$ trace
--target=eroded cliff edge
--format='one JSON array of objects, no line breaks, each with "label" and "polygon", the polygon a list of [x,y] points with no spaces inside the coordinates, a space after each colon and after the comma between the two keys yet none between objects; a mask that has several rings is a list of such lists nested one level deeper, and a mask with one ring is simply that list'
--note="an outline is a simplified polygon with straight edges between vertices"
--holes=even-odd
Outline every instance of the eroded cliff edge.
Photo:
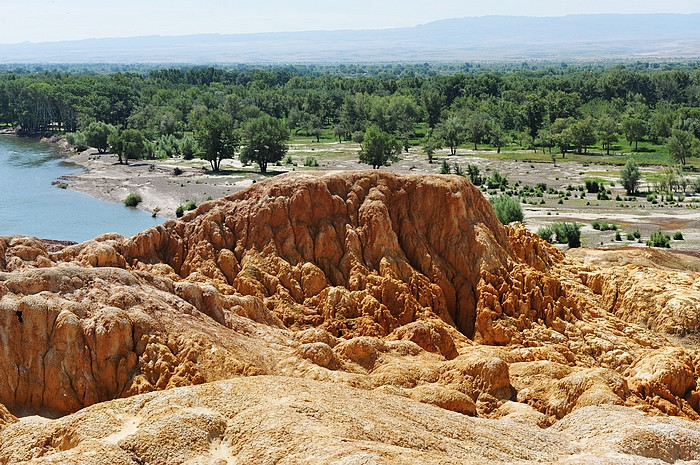
[{"label": "eroded cliff edge", "polygon": [[[21,237],[0,238],[0,371],[7,374],[0,387],[0,428],[29,413],[64,415],[112,399],[177,387],[255,375],[310,379],[347,388],[376,391],[376,395],[405,397],[471,416],[522,421],[536,428],[549,426],[585,407],[616,405],[647,413],[700,420],[699,357],[691,336],[696,333],[700,294],[697,273],[661,265],[659,260],[611,262],[581,255],[567,257],[518,225],[503,228],[480,192],[465,179],[454,176],[402,176],[376,171],[292,174],[273,178],[227,198],[204,204],[181,220],[169,222],[129,238],[107,235],[50,254],[37,239]],[[0,443],[21,437],[19,424],[0,433]],[[59,449],[48,445],[35,458]],[[20,458],[0,453],[0,462]]]}]

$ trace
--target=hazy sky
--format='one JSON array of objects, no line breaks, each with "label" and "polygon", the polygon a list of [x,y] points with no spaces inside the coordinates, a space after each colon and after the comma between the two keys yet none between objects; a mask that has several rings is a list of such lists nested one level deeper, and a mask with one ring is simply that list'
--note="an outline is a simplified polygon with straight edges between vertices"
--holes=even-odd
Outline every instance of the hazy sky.
[{"label": "hazy sky", "polygon": [[145,35],[175,35],[205,33],[239,33],[310,30],[365,29],[411,26],[441,19],[488,15],[559,16],[570,14],[615,13],[700,13],[700,0],[690,0],[447,0],[234,0],[113,0],[106,2],[99,0],[0,0],[0,43],[57,41],[101,37],[123,37]]}]

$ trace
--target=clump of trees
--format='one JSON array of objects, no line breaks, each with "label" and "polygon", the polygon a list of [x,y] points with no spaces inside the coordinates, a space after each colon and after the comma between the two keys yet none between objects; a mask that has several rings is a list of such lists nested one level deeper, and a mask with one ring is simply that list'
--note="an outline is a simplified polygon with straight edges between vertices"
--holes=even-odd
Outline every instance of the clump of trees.
[{"label": "clump of trees", "polygon": [[[26,132],[72,133],[77,146],[91,145],[103,153],[110,146],[120,153],[124,164],[135,157],[201,156],[219,170],[221,161],[236,154],[266,170],[269,163],[276,160],[291,134],[308,137],[317,142],[325,138],[346,142],[374,128],[374,135],[391,135],[392,157],[395,140],[404,151],[426,139],[425,152],[431,160],[438,147],[448,148],[453,155],[465,144],[475,151],[487,145],[498,151],[505,146],[562,154],[587,152],[598,146],[608,154],[624,150],[661,150],[681,164],[700,154],[700,65],[696,63],[637,63],[620,65],[516,66],[392,64],[380,65],[239,66],[232,69],[208,67],[171,68],[123,67],[117,72],[107,67],[86,72],[80,68],[32,69],[0,68],[0,124],[18,125]],[[269,132],[266,149],[245,149],[249,142],[256,143],[249,129],[255,125]]]}]

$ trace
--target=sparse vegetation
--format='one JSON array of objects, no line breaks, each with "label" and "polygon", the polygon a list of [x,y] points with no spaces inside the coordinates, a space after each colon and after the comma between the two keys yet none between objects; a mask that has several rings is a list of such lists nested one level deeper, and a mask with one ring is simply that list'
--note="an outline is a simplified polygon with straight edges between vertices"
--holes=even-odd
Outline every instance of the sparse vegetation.
[{"label": "sparse vegetation", "polygon": [[308,158],[307,156],[304,162],[304,166],[309,167],[318,167],[319,165],[318,161],[315,157],[309,156]]},{"label": "sparse vegetation", "polygon": [[522,210],[518,201],[507,194],[503,194],[491,199],[490,202],[499,220],[504,224],[508,224],[515,221],[523,221],[524,216]]},{"label": "sparse vegetation", "polygon": [[540,228],[537,232],[539,236],[548,242],[552,243],[567,244],[571,248],[581,247],[581,241],[580,224],[575,222],[571,223],[565,222],[558,222],[548,226]]},{"label": "sparse vegetation", "polygon": [[124,200],[124,202],[125,206],[130,207],[135,207],[140,203],[142,202],[142,198],[139,194],[130,193]]},{"label": "sparse vegetation", "polygon": [[650,247],[670,248],[670,236],[660,231],[651,234],[650,239],[647,241],[646,245]]}]

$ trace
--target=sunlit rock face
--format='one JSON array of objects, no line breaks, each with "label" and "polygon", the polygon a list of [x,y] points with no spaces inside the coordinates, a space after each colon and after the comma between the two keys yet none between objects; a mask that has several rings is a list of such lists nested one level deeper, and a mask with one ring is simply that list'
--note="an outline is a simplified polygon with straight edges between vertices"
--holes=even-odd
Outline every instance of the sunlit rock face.
[{"label": "sunlit rock face", "polygon": [[[517,224],[503,227],[478,189],[459,176],[402,176],[379,171],[292,174],[276,177],[226,198],[207,203],[182,218],[127,238],[110,234],[51,253],[41,240],[19,236],[0,239],[0,463],[80,461],[95,463],[212,463],[261,456],[274,460],[287,451],[290,463],[313,459],[325,463],[348,456],[390,463],[442,462],[522,461],[593,460],[596,444],[605,444],[610,456],[635,460],[698,460],[700,391],[697,385],[700,362],[696,343],[699,275],[662,255],[641,250],[607,252],[584,250],[564,254]],[[618,432],[602,428],[601,414],[620,423]],[[56,420],[18,419],[30,414],[64,418]],[[644,451],[633,444],[637,437],[650,443]],[[462,442],[454,442],[454,431],[461,431]],[[317,447],[301,447],[313,438]]]}]

